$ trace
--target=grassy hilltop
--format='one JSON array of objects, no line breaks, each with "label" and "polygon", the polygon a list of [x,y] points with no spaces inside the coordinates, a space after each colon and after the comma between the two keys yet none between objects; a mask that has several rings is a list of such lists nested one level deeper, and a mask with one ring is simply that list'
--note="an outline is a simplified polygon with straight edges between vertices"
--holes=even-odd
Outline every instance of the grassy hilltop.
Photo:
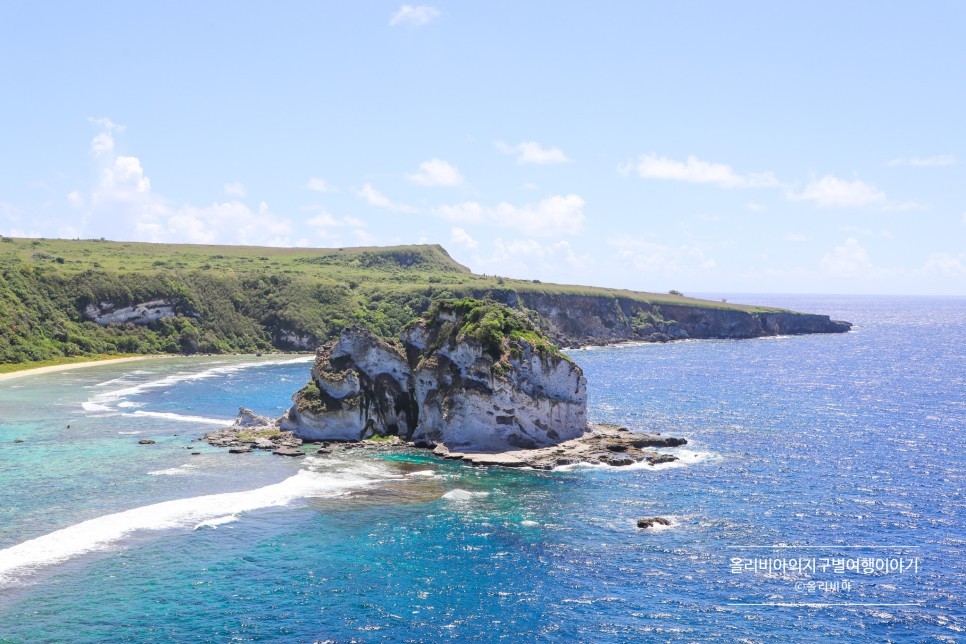
[{"label": "grassy hilltop", "polygon": [[[103,241],[0,238],[0,364],[17,364],[119,354],[254,352],[293,347],[293,337],[325,342],[351,323],[363,326],[382,336],[394,336],[404,325],[427,310],[432,301],[443,298],[478,297],[512,298],[514,294],[584,296],[637,301],[653,306],[669,305],[760,312],[776,310],[674,296],[592,287],[558,285],[475,274],[452,259],[439,245],[328,249],[283,248],[134,243]],[[84,307],[103,301],[122,307],[159,299],[172,303],[177,314],[149,325],[119,324],[101,326],[85,318]]]}]

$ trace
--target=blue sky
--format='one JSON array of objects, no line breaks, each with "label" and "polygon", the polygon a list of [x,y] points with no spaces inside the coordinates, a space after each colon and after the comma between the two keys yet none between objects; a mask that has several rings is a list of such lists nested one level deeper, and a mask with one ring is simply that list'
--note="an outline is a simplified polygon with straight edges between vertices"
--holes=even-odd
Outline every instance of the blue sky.
[{"label": "blue sky", "polygon": [[430,2],[32,3],[0,2],[0,234],[185,242],[328,246],[439,243],[478,273],[656,291],[966,294],[966,4],[855,2]]}]

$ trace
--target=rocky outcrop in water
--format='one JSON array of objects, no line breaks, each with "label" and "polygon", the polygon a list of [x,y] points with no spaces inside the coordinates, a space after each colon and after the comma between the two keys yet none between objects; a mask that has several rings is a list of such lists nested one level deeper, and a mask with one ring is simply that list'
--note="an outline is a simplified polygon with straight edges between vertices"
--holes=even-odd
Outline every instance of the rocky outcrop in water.
[{"label": "rocky outcrop in water", "polygon": [[240,454],[249,453],[255,450],[269,450],[278,455],[291,456],[302,456],[306,455],[299,448],[304,442],[290,432],[281,430],[279,421],[258,415],[249,409],[242,407],[236,420],[231,426],[205,435],[202,439],[215,447],[228,447],[230,453]]},{"label": "rocky outcrop in water", "polygon": [[525,450],[514,450],[495,453],[484,453],[455,451],[442,444],[434,448],[434,454],[444,458],[477,465],[511,467],[530,467],[535,469],[548,470],[563,466],[580,464],[603,465],[619,467],[642,463],[652,466],[678,461],[678,457],[671,454],[656,452],[648,448],[678,447],[687,443],[684,438],[667,437],[656,434],[645,434],[635,433],[626,428],[608,424],[594,424],[581,436],[552,446]]},{"label": "rocky outcrop in water", "polygon": [[294,396],[294,404],[279,426],[306,440],[359,440],[374,436],[395,436],[418,445],[444,444],[453,449],[491,451],[544,447],[581,436],[586,430],[586,381],[580,368],[553,346],[524,316],[501,305],[470,300],[445,300],[436,302],[422,318],[403,329],[398,343],[384,341],[362,328],[350,328],[318,350],[309,383]]}]

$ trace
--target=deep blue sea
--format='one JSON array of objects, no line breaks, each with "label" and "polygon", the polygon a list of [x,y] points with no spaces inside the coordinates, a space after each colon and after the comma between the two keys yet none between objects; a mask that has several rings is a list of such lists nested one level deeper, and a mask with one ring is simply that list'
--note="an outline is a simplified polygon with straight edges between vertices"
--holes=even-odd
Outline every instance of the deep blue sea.
[{"label": "deep blue sea", "polygon": [[[134,642],[493,641],[672,642],[965,641],[966,630],[966,299],[797,296],[745,296],[746,301],[830,314],[858,325],[851,333],[739,341],[696,341],[573,351],[587,376],[591,419],[688,438],[679,462],[660,467],[578,468],[551,472],[475,468],[432,458],[422,451],[292,459],[261,453],[234,456],[192,440],[235,416],[240,404],[276,416],[307,378],[310,362],[292,357],[160,359],[101,366],[0,382],[0,642]],[[642,532],[635,520],[655,515],[672,519],[671,528]]]}]

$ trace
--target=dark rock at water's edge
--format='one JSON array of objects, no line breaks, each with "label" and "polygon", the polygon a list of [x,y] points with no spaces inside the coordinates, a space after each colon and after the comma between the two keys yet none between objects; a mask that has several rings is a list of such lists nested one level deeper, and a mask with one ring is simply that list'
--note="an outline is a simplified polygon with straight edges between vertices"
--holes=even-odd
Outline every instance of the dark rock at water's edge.
[{"label": "dark rock at water's edge", "polygon": [[249,453],[256,449],[276,452],[281,449],[296,449],[302,445],[302,441],[290,432],[281,430],[278,425],[278,420],[258,415],[246,408],[241,407],[237,418],[234,424],[227,428],[206,434],[202,439],[213,446],[230,448],[228,452],[238,454]]},{"label": "dark rock at water's edge", "polygon": [[[643,449],[650,446],[664,447],[685,445],[687,439],[631,432],[628,428],[609,424],[592,424],[582,435],[555,445],[537,448],[481,452],[450,451],[443,443],[416,443],[393,436],[351,441],[305,441],[319,445],[314,454],[321,456],[356,450],[384,452],[405,449],[429,449],[436,457],[458,461],[471,465],[550,470],[564,466],[580,464],[620,467],[641,463],[653,466],[679,460],[676,455]],[[241,425],[237,423],[228,428],[208,434],[202,439],[215,446],[229,447],[230,453],[251,453],[261,441],[251,437],[253,416],[249,410],[242,408]],[[296,457],[306,456],[305,452],[298,448],[304,443],[290,432],[280,428],[277,421],[262,417],[254,416],[256,420],[264,421],[265,425],[255,427],[255,431],[278,435],[271,440],[273,454]]]},{"label": "dark rock at water's edge", "polygon": [[633,432],[627,428],[609,424],[594,424],[579,437],[548,447],[497,452],[475,452],[451,451],[444,445],[437,445],[432,452],[440,457],[476,465],[511,467],[529,467],[534,469],[549,470],[563,466],[580,464],[601,465],[619,467],[642,463],[652,466],[679,460],[675,455],[642,449],[641,446],[679,446],[687,443],[686,439],[665,437],[655,434],[641,434]]},{"label": "dark rock at water's edge", "polygon": [[650,518],[642,518],[637,521],[637,527],[643,529],[648,529],[654,527],[655,525],[668,526],[672,525],[670,520],[662,517],[654,517]]},{"label": "dark rock at water's edge", "polygon": [[156,441],[149,439],[140,439],[137,444],[144,445],[149,445],[154,444],[157,442]]}]

